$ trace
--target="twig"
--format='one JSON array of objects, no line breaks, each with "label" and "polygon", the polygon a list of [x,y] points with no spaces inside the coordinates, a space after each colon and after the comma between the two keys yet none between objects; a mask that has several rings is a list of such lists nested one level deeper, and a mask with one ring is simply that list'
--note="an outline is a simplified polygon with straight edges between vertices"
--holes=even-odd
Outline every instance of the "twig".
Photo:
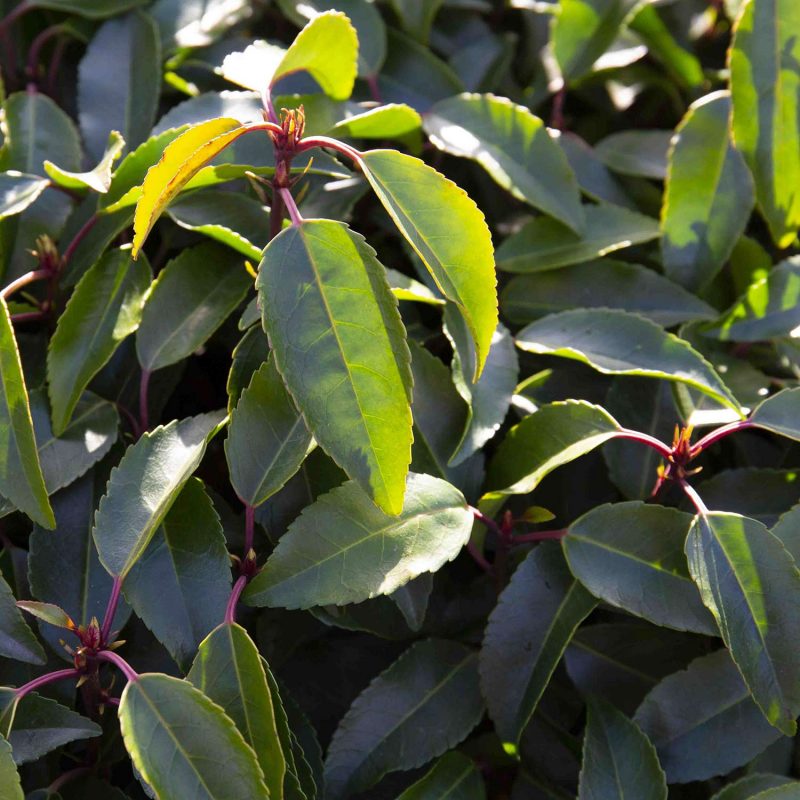
[{"label": "twig", "polygon": [[304,222],[290,190],[286,188],[280,188],[279,191],[285,207],[293,226],[298,226]]},{"label": "twig", "polygon": [[128,681],[132,682],[138,680],[139,675],[128,663],[125,659],[115,652],[110,650],[104,650],[96,653],[96,659],[114,664],[122,671]]},{"label": "twig", "polygon": [[10,283],[0,291],[0,297],[6,300],[18,290],[31,283],[51,277],[51,270],[45,269],[39,269],[30,271],[24,274]]},{"label": "twig", "polygon": [[708,509],[703,502],[701,498],[694,488],[685,480],[680,480],[679,484],[685,493],[689,498],[693,504],[698,514],[705,516],[709,513]]},{"label": "twig", "polygon": [[18,701],[29,693],[38,689],[41,687],[57,681],[78,675],[78,670],[73,667],[51,672],[36,678],[13,691]]},{"label": "twig", "polygon": [[739,420],[720,427],[711,432],[697,442],[690,450],[690,455],[693,459],[712,444],[733,433],[755,427],[754,423],[750,419]]},{"label": "twig", "polygon": [[224,620],[226,624],[231,624],[235,623],[236,606],[247,582],[247,575],[241,575],[236,581],[233,588],[226,608]]}]

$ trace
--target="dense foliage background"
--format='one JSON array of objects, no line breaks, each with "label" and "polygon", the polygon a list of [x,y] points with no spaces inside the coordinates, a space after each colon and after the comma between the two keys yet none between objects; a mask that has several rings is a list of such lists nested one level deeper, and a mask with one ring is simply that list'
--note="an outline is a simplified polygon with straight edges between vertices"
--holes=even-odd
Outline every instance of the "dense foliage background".
[{"label": "dense foliage background", "polygon": [[74,800],[244,798],[412,800],[676,798],[730,800],[799,798],[795,741],[800,702],[800,417],[800,261],[793,257],[800,220],[800,7],[795,0],[416,0],[0,0],[0,543],[0,797]]}]

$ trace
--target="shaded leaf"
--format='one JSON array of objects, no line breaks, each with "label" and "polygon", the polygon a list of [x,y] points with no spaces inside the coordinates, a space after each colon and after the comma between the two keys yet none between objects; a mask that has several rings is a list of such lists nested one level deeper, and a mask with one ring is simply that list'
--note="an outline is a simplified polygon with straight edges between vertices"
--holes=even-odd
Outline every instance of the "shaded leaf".
[{"label": "shaded leaf", "polygon": [[665,180],[668,170],[668,152],[673,131],[649,130],[633,130],[611,134],[595,145],[595,154],[611,169],[621,174],[639,176],[656,180]]},{"label": "shaded leaf", "polygon": [[89,5],[82,0],[26,0],[27,4],[32,7],[66,12],[90,19],[102,19],[114,16],[128,10],[145,4],[147,0],[93,0]]},{"label": "shaded leaf", "polygon": [[455,750],[442,757],[427,774],[402,793],[396,800],[428,800],[434,797],[438,800],[485,800],[486,792],[480,773],[472,760]]},{"label": "shaded leaf", "polygon": [[11,588],[0,575],[0,656],[39,665],[45,663],[45,655],[44,651],[32,632],[25,622],[20,611],[17,607]]},{"label": "shaded leaf", "polygon": [[21,787],[20,778],[11,755],[11,748],[9,744],[4,738],[0,737],[0,789],[8,800],[24,800],[25,797]]},{"label": "shaded leaf", "polygon": [[762,773],[755,773],[744,777],[726,786],[712,797],[712,800],[751,800],[761,792],[774,788],[797,784],[785,776]]},{"label": "shaded leaf", "polygon": [[758,405],[750,416],[750,421],[756,426],[795,440],[800,440],[800,420],[797,415],[800,410],[800,388],[782,390],[768,398]]},{"label": "shaded leaf", "polygon": [[77,627],[70,617],[66,613],[63,609],[56,605],[50,603],[33,601],[19,600],[15,603],[19,608],[40,619],[51,625],[71,630]]},{"label": "shaded leaf", "polygon": [[0,220],[18,214],[36,201],[49,184],[48,180],[35,175],[25,174],[15,170],[0,173]]}]

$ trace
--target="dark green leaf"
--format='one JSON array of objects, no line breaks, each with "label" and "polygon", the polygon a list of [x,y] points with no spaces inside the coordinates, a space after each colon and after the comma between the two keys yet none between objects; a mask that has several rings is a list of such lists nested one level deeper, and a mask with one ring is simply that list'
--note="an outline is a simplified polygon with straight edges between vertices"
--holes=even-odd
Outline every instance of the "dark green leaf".
[{"label": "dark green leaf", "polygon": [[458,554],[468,540],[472,526],[472,516],[461,493],[442,479],[411,473],[408,479],[404,508],[399,516],[389,516],[376,507],[354,482],[349,482],[323,496],[306,508],[282,538],[264,568],[245,590],[244,599],[251,604],[298,608],[331,604],[340,605],[390,593],[420,574],[435,571]]},{"label": "dark green leaf", "polygon": [[26,174],[13,170],[6,172],[0,173],[0,219],[19,214],[36,201],[49,184],[48,180],[35,175]]},{"label": "dark green leaf", "polygon": [[778,538],[792,557],[796,563],[800,563],[800,502],[781,515],[771,530],[772,534]]},{"label": "dark green leaf", "polygon": [[96,514],[93,535],[101,561],[112,576],[124,578],[144,552],[179,493],[201,461],[208,438],[214,434],[221,418],[220,413],[209,413],[169,424],[144,435],[128,449],[117,467],[112,471],[106,494],[101,501]]},{"label": "dark green leaf", "polygon": [[633,501],[596,507],[581,517],[569,527],[563,546],[571,571],[593,595],[606,602],[662,626],[717,636],[716,624],[702,602],[696,586],[690,577],[684,552],[685,540],[692,521],[692,515],[670,508]]},{"label": "dark green leaf", "polygon": [[120,725],[125,744],[136,767],[150,786],[163,798],[192,798],[198,800],[264,800],[269,796],[260,767],[252,750],[224,711],[189,683],[167,675],[151,673],[142,675],[127,684],[119,710]]},{"label": "dark green leaf", "polygon": [[283,231],[267,246],[259,270],[258,287],[265,330],[269,335],[277,367],[316,440],[381,507],[393,515],[401,511],[411,445],[411,375],[403,325],[381,267],[371,247],[344,224],[326,220],[309,220]]},{"label": "dark green leaf", "polygon": [[330,745],[325,765],[326,798],[337,800],[372,786],[387,772],[420,766],[453,747],[466,737],[483,715],[483,702],[480,696],[476,653],[463,645],[445,640],[426,640],[415,644],[361,693],[341,722]]},{"label": "dark green leaf", "polygon": [[[233,350],[231,367],[226,384],[228,395],[228,411],[232,412],[244,391],[252,380],[254,374],[268,358],[270,354],[268,338],[259,325],[250,327]],[[260,311],[256,308],[257,318],[260,322]]]},{"label": "dark green leaf", "polygon": [[612,134],[596,144],[595,153],[609,168],[621,174],[645,177],[657,180],[666,179],[668,168],[668,152],[673,131],[648,130],[644,131],[634,130]]},{"label": "dark green leaf", "polygon": [[726,786],[713,796],[712,800],[752,800],[761,792],[771,789],[788,785],[793,785],[798,788],[797,784],[785,776],[757,773],[744,777]]},{"label": "dark green leaf", "polygon": [[442,757],[426,775],[402,793],[396,800],[429,800],[434,797],[438,800],[486,800],[486,791],[480,773],[472,760],[454,750]]},{"label": "dark green leaf", "polygon": [[596,605],[596,600],[571,576],[557,543],[546,543],[531,551],[515,572],[490,616],[480,656],[481,685],[499,737],[516,745],[530,720],[575,630]]},{"label": "dark green leaf", "polygon": [[89,4],[81,0],[27,0],[27,4],[32,7],[70,13],[90,19],[102,19],[114,16],[128,10],[145,4],[147,0],[94,0]]},{"label": "dark green leaf", "polygon": [[797,414],[800,410],[800,388],[785,389],[768,398],[758,405],[751,415],[749,420],[756,426],[795,440],[800,440],[800,419]]},{"label": "dark green leaf", "polygon": [[0,575],[0,656],[34,664],[45,664],[45,652],[25,622],[21,613],[16,605],[14,596],[11,589],[4,579]]},{"label": "dark green leaf", "polygon": [[695,517],[686,544],[690,572],[698,585],[704,602],[715,617],[723,638],[749,689],[767,720],[789,736],[796,731],[795,718],[800,710],[800,669],[797,643],[800,639],[800,573],[780,541],[760,522],[734,514],[717,512]]}]

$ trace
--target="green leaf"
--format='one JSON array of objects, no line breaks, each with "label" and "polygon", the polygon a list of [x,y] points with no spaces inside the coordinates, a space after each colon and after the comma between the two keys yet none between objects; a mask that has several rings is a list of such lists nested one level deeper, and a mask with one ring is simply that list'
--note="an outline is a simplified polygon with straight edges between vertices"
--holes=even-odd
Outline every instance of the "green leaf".
[{"label": "green leaf", "polygon": [[118,130],[129,148],[134,148],[147,139],[154,121],[161,87],[161,54],[157,27],[151,18],[140,10],[109,20],[102,25],[93,37],[78,68],[78,96],[79,120],[84,143],[90,158],[97,160],[102,159],[111,130]]},{"label": "green leaf", "polygon": [[606,799],[635,797],[639,800],[667,800],[667,786],[666,779],[653,746],[637,725],[606,701],[595,697],[588,700],[588,716],[584,745],[584,754],[579,783],[578,800]]},{"label": "green leaf", "polygon": [[76,172],[63,170],[51,161],[44,161],[44,169],[53,182],[64,188],[78,190],[89,188],[96,192],[103,194],[108,192],[111,184],[113,164],[125,148],[126,142],[118,131],[112,130],[109,135],[105,150],[97,165],[93,170],[84,172]]},{"label": "green leaf", "polygon": [[749,0],[738,18],[729,55],[733,107],[732,130],[736,146],[742,153],[754,177],[757,203],[768,224],[773,240],[781,250],[792,244],[800,226],[800,195],[795,191],[800,177],[800,123],[797,116],[797,94],[800,89],[800,46],[796,34],[800,20],[800,7],[791,0]]},{"label": "green leaf", "polygon": [[27,392],[18,350],[7,306],[4,299],[0,298],[0,477],[0,494],[41,525],[53,529],[55,522],[48,498],[38,456]]},{"label": "green leaf", "polygon": [[332,740],[325,765],[326,798],[339,800],[372,786],[387,772],[418,767],[450,749],[466,737],[483,716],[483,702],[480,695],[476,652],[456,642],[429,639],[415,644],[361,693],[341,722]]},{"label": "green leaf", "polygon": [[587,453],[616,436],[622,427],[603,408],[581,401],[568,400],[544,406],[524,419],[507,433],[490,463],[486,486],[505,493],[526,494],[532,491],[549,472]]},{"label": "green leaf", "polygon": [[797,301],[800,290],[800,259],[793,257],[779,263],[762,276],[757,276],[753,283],[749,285],[743,295],[712,325],[702,327],[702,332],[724,341],[756,341],[794,335],[800,324],[800,306]]},{"label": "green leaf", "polygon": [[270,242],[264,253],[257,282],[264,327],[270,338],[276,365],[316,440],[334,459],[388,514],[400,513],[411,448],[411,378],[405,332],[381,266],[366,241],[342,223],[325,220],[307,220],[282,232]]},{"label": "green leaf", "polygon": [[[637,711],[635,721],[654,743],[670,784],[706,780],[716,775],[723,775],[747,763],[771,743],[780,737],[780,733],[767,723],[751,696],[728,652],[722,649],[690,662],[687,668],[663,679],[646,697]],[[746,730],[747,736],[739,735]]]},{"label": "green leaf", "polygon": [[796,563],[800,563],[800,524],[797,523],[800,518],[800,503],[793,506],[782,514],[771,529],[771,533],[779,539]]},{"label": "green leaf", "polygon": [[339,137],[365,138],[372,139],[399,138],[419,129],[422,125],[422,120],[417,111],[405,104],[397,104],[393,103],[368,109],[360,113],[347,116],[331,128],[330,134]]},{"label": "green leaf", "polygon": [[443,0],[390,0],[391,5],[401,23],[403,30],[422,43],[427,43],[435,16],[443,4]]},{"label": "green leaf", "polygon": [[298,35],[281,60],[270,80],[270,87],[282,78],[297,71],[307,71],[317,82],[325,93],[334,99],[346,100],[352,92],[357,71],[358,39],[355,29],[347,16],[339,11],[329,11],[314,17]]},{"label": "green leaf", "polygon": [[491,717],[502,740],[516,745],[530,720],[575,630],[594,608],[597,602],[570,573],[557,543],[546,543],[532,550],[514,573],[489,618],[480,655],[481,684]]},{"label": "green leaf", "polygon": [[363,154],[361,159],[365,174],[373,189],[401,232],[425,264],[442,293],[456,304],[465,318],[476,345],[475,380],[479,376],[488,354],[497,324],[496,285],[493,250],[490,233],[480,210],[464,191],[420,160],[395,151],[374,150]]},{"label": "green leaf", "polygon": [[715,636],[718,632],[715,622],[703,604],[689,573],[684,552],[685,540],[692,521],[692,515],[670,508],[634,501],[595,507],[572,524],[562,542],[571,572],[596,598],[662,626]]},{"label": "green leaf", "polygon": [[612,134],[595,144],[595,154],[611,169],[618,173],[657,180],[665,180],[668,170],[668,152],[673,135],[672,131],[660,130],[632,130]]},{"label": "green leaf", "polygon": [[554,219],[539,217],[531,220],[517,232],[505,240],[497,250],[497,268],[507,272],[538,272],[587,261],[633,245],[649,241],[660,236],[658,223],[651,218],[619,207],[608,205],[587,205],[585,209],[586,224],[582,237]]},{"label": "green leaf", "polygon": [[223,623],[214,629],[202,643],[187,678],[204,694],[222,708],[234,722],[246,741],[255,752],[263,772],[271,800],[282,800],[286,766],[277,729],[271,692],[258,650],[244,629],[235,623]]},{"label": "green leaf", "polygon": [[551,313],[578,308],[610,308],[636,313],[663,327],[670,327],[684,321],[710,319],[716,316],[716,311],[706,303],[676,284],[644,266],[607,258],[558,269],[514,277],[505,285],[500,298],[500,306],[504,316],[512,322],[524,324]]},{"label": "green leaf", "polygon": [[93,0],[89,5],[82,0],[26,0],[27,5],[33,8],[46,9],[74,14],[89,19],[102,19],[114,16],[131,9],[145,4],[148,0]]},{"label": "green leaf", "polygon": [[446,301],[424,284],[396,270],[386,268],[386,274],[393,293],[398,299],[438,306],[444,305]]},{"label": "green leaf", "polygon": [[700,590],[704,602],[715,617],[723,638],[754,699],[769,722],[787,735],[793,735],[796,729],[795,718],[800,710],[800,669],[797,644],[800,639],[800,620],[796,600],[800,593],[800,573],[780,541],[761,523],[735,514],[716,512],[695,517],[686,542],[686,550],[690,571]]},{"label": "green leaf", "polygon": [[50,603],[33,601],[18,600],[16,603],[17,607],[46,622],[54,626],[71,630],[77,627],[70,617],[66,613],[63,609],[56,605]]},{"label": "green leaf", "polygon": [[203,345],[241,302],[252,282],[239,255],[214,243],[204,243],[183,251],[160,272],[147,296],[136,335],[136,351],[143,370],[152,371],[168,366],[186,358]]},{"label": "green leaf", "polygon": [[638,375],[668,380],[695,388],[741,415],[741,409],[737,401],[708,362],[686,342],[646,319],[626,312],[600,309],[582,309],[550,315],[523,328],[517,335],[517,346],[528,352],[560,356],[585,363],[604,374]]},{"label": "green leaf", "polygon": [[494,180],[513,195],[555,218],[578,234],[582,234],[585,222],[577,181],[562,151],[550,136],[544,123],[526,108],[494,95],[463,94],[438,102],[425,116],[424,128],[437,148],[454,155],[472,159],[484,167]]},{"label": "green leaf", "polygon": [[21,613],[17,606],[11,589],[4,579],[0,575],[0,656],[39,665],[45,663],[45,652],[25,622]]},{"label": "green leaf", "polygon": [[32,693],[25,696],[17,705],[8,739],[12,748],[14,762],[18,765],[37,760],[46,754],[70,742],[100,736],[103,730],[96,723],[53,700]]},{"label": "green leaf", "polygon": [[731,106],[729,92],[715,92],[700,99],[691,106],[678,127],[671,145],[662,214],[661,252],[666,275],[689,290],[696,291],[706,287],[727,261],[748,220],[755,200],[752,178],[741,154],[733,146],[728,128]]},{"label": "green leaf", "polygon": [[187,668],[204,638],[224,615],[231,588],[230,561],[221,524],[201,481],[191,478],[180,493],[141,556],[128,573],[123,586],[124,595],[136,613],[166,648],[181,667]]},{"label": "green leaf", "polygon": [[800,410],[800,388],[782,390],[760,403],[752,413],[749,421],[756,426],[795,440],[800,440],[800,418],[798,414]]},{"label": "green leaf", "polygon": [[133,263],[130,248],[122,248],[108,253],[89,270],[79,282],[58,322],[56,330],[50,342],[47,360],[48,388],[52,411],[53,430],[58,436],[65,430],[80,397],[90,381],[110,359],[123,340],[138,328],[151,276],[149,265]]},{"label": "green leaf", "polygon": [[[250,327],[233,350],[231,367],[228,377],[226,387],[229,396],[228,407],[229,413],[233,411],[243,392],[252,380],[254,374],[268,358],[270,354],[268,339],[262,328],[258,325]],[[259,321],[261,312],[256,310]]]},{"label": "green leaf", "polygon": [[49,184],[48,180],[37,175],[25,174],[15,170],[0,173],[0,219],[13,216],[19,214],[36,201]]},{"label": "green leaf", "polygon": [[428,800],[435,797],[439,800],[486,800],[486,791],[480,773],[472,760],[459,752],[453,751],[442,757],[431,769],[428,773],[401,794],[396,800]]},{"label": "green leaf", "polygon": [[251,506],[258,506],[275,493],[297,472],[313,441],[302,417],[284,386],[271,357],[254,374],[232,414],[225,449],[231,483],[241,500]]},{"label": "green leaf", "polygon": [[430,476],[410,473],[403,507],[399,516],[389,516],[376,507],[354,482],[349,482],[324,495],[305,509],[281,539],[263,569],[244,591],[243,599],[250,604],[297,608],[331,604],[340,605],[390,593],[422,573],[434,572],[457,555],[468,541],[472,525],[472,515],[461,493],[444,481]]},{"label": "green leaf", "polygon": [[112,470],[106,493],[98,506],[93,534],[101,562],[112,576],[124,578],[144,552],[179,493],[201,461],[209,437],[215,433],[221,418],[220,413],[209,413],[161,426],[143,436],[128,448],[118,466]]},{"label": "green leaf", "polygon": [[251,16],[253,12],[252,3],[247,0],[203,0],[201,4],[187,3],[182,0],[157,0],[149,10],[160,26],[162,44],[172,49],[206,47],[212,44],[233,26]]},{"label": "green leaf", "polygon": [[552,29],[552,40],[555,58],[565,79],[571,81],[582,77],[590,71],[594,62],[610,48],[624,22],[634,13],[641,0],[561,0]]},{"label": "green leaf", "polygon": [[726,786],[712,797],[711,800],[751,800],[759,796],[759,793],[767,790],[784,786],[792,786],[799,788],[797,783],[784,776],[765,773],[754,773],[746,776]]},{"label": "green leaf", "polygon": [[8,800],[25,800],[25,796],[22,789],[19,775],[12,758],[10,744],[2,737],[0,737],[0,790],[4,798]]},{"label": "green leaf", "polygon": [[467,421],[460,440],[450,459],[451,464],[458,465],[474,454],[495,435],[506,417],[519,377],[519,365],[512,337],[504,325],[498,325],[482,374],[476,383],[471,383],[469,366],[474,362],[474,347],[463,319],[450,306],[445,312],[446,332],[454,347],[454,354],[451,366],[455,386],[468,405]]},{"label": "green leaf", "polygon": [[120,725],[125,745],[137,769],[158,795],[165,798],[194,798],[198,800],[264,800],[269,796],[260,767],[252,750],[224,711],[188,682],[167,675],[150,673],[128,683],[123,693],[119,710]]}]

